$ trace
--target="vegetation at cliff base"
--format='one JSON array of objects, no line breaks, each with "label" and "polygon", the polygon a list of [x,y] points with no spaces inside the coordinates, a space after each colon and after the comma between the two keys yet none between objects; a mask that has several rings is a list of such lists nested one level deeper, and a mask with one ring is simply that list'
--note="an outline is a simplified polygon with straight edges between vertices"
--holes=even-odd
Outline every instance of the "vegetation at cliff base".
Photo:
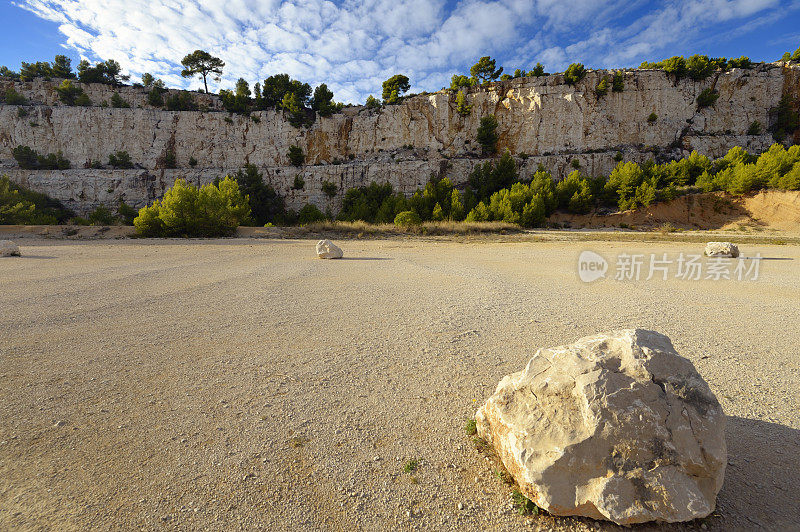
[{"label": "vegetation at cliff base", "polygon": [[44,194],[38,193],[11,181],[8,176],[2,175],[0,179],[0,225],[18,224],[22,225],[41,224],[55,224],[64,223],[73,216],[72,212],[64,207],[62,203]]},{"label": "vegetation at cliff base", "polygon": [[277,193],[271,185],[264,183],[263,175],[254,164],[248,164],[238,170],[234,177],[242,194],[246,196],[250,211],[250,220],[243,221],[242,224],[251,223],[256,226],[262,226],[269,223],[278,224],[293,223],[293,216],[288,216],[283,198]]},{"label": "vegetation at cliff base", "polygon": [[157,200],[151,205],[141,209],[134,222],[138,235],[148,237],[201,237],[230,236],[235,232],[236,228],[249,220],[251,212],[247,196],[243,196],[236,181],[227,176],[217,184],[212,183],[198,187],[180,179],[176,180],[172,188],[168,189],[161,200]]}]

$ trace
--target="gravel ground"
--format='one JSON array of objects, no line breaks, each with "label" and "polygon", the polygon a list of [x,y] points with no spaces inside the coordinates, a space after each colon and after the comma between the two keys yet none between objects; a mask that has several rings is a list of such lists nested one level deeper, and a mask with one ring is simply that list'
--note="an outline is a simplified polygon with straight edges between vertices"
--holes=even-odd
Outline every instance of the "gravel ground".
[{"label": "gravel ground", "polygon": [[[615,528],[589,520],[519,516],[510,504],[510,488],[497,479],[494,462],[474,449],[462,426],[505,374],[521,369],[537,347],[568,343],[584,335],[635,325],[669,334],[679,352],[692,360],[716,393],[728,415],[729,468],[714,517],[664,529],[790,529],[800,524],[800,329],[800,246],[747,246],[742,253],[794,259],[763,261],[758,281],[600,281],[588,285],[577,279],[577,255],[590,248],[610,258],[621,252],[669,254],[702,250],[697,244],[600,242],[431,242],[401,239],[341,241],[347,260],[317,261],[312,240],[96,241],[22,240],[22,258],[0,259],[0,529],[42,530],[129,529],[254,529],[336,530],[437,529],[479,530]],[[415,472],[402,471],[412,458],[420,461]]]}]

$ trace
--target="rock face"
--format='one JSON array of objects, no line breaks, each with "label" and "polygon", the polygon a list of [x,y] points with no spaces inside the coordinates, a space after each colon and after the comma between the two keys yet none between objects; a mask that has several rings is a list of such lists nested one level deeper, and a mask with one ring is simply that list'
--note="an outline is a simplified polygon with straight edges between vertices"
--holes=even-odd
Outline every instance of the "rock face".
[{"label": "rock face", "polygon": [[707,516],[714,510],[716,496],[722,486],[727,458],[725,435],[725,416],[716,398],[690,361],[678,355],[667,337],[652,331],[632,329],[583,338],[571,345],[538,350],[523,371],[503,377],[496,391],[476,413],[478,434],[493,445],[505,466],[518,482],[522,492],[539,506],[556,515],[575,515],[608,520],[624,525],[653,521],[677,522]]},{"label": "rock face", "polygon": [[318,258],[327,259],[338,259],[343,257],[343,250],[334,244],[329,240],[325,239],[318,242],[316,246],[316,250]]},{"label": "rock face", "polygon": [[[770,112],[784,93],[800,91],[800,68],[765,64],[750,70],[734,69],[700,82],[672,77],[659,70],[624,70],[624,91],[598,96],[594,90],[600,80],[614,73],[604,70],[590,71],[577,85],[566,85],[563,75],[519,78],[466,89],[466,98],[473,111],[467,116],[459,115],[452,90],[405,98],[401,104],[374,109],[353,106],[327,117],[318,117],[310,128],[294,128],[278,110],[254,111],[250,117],[223,112],[217,96],[191,93],[202,111],[168,111],[148,105],[146,89],[80,84],[92,101],[89,107],[68,107],[60,103],[55,89],[60,81],[0,82],[0,92],[12,88],[29,100],[22,115],[17,105],[0,105],[0,174],[7,173],[13,180],[50,195],[83,214],[99,205],[116,207],[121,199],[137,208],[161,196],[177,176],[199,185],[233,172],[245,164],[256,164],[268,183],[286,198],[287,206],[297,210],[307,203],[335,210],[343,194],[331,200],[322,191],[322,182],[331,181],[342,192],[350,187],[387,182],[406,195],[423,186],[432,174],[463,185],[473,167],[483,162],[475,136],[481,119],[493,113],[498,121],[498,149],[517,156],[521,178],[528,180],[541,164],[557,178],[566,177],[578,162],[584,175],[608,175],[617,163],[617,153],[630,162],[686,156],[693,150],[717,158],[736,145],[757,153],[771,145]],[[11,151],[22,144],[42,153],[62,152],[72,165],[70,170],[39,171],[19,170]],[[116,151],[127,151],[137,169],[94,168]],[[705,89],[713,87],[719,95],[714,107],[699,109],[695,99]],[[306,164],[299,168],[290,165],[288,150],[294,144],[306,154]],[[128,109],[102,107],[116,90],[132,106]],[[747,135],[755,121],[763,126],[761,135]],[[292,188],[298,175],[307,183],[302,190]],[[167,156],[174,158],[177,168],[166,169]],[[647,119],[652,112],[659,117],[653,122]]]},{"label": "rock face", "polygon": [[704,255],[711,257],[721,257],[734,258],[739,257],[739,249],[735,244],[728,242],[708,242],[705,248]]},{"label": "rock face", "polygon": [[16,256],[20,256],[20,253],[18,245],[11,241],[7,240],[0,240],[0,257]]}]

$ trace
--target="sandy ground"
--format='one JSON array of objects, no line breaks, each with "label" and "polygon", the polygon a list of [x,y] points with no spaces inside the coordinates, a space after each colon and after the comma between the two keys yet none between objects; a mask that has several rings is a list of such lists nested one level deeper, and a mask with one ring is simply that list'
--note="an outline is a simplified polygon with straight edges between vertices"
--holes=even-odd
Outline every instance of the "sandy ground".
[{"label": "sandy ground", "polygon": [[669,202],[659,202],[645,208],[606,215],[591,214],[579,215],[557,213],[547,220],[565,227],[580,228],[629,227],[640,228],[657,227],[667,224],[684,229],[717,230],[756,234],[800,233],[800,191],[766,190],[740,197],[720,193],[694,194],[683,196]]},{"label": "sandy ground", "polygon": [[[706,378],[728,414],[729,465],[715,517],[667,529],[792,529],[800,524],[800,329],[800,246],[744,245],[743,254],[792,259],[763,261],[758,281],[600,281],[587,285],[577,278],[576,256],[586,248],[603,254],[700,252],[698,244],[605,242],[467,243],[396,239],[342,241],[348,261],[315,260],[312,241],[239,239],[195,241],[70,241],[28,239],[21,241],[23,258],[0,259],[0,530],[169,529],[381,530],[410,528],[479,530],[615,528],[588,520],[518,516],[509,505],[510,488],[495,478],[494,465],[475,450],[461,427],[505,374],[521,369],[537,347],[563,344],[590,333],[636,326],[665,332]],[[401,469],[410,458],[422,459],[418,470],[409,475]]]}]

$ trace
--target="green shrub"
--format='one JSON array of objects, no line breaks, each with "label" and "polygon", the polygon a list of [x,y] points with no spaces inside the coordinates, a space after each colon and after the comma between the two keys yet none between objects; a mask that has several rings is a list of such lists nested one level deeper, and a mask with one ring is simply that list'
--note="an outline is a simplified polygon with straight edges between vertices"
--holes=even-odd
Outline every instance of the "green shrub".
[{"label": "green shrub", "polygon": [[172,169],[177,168],[177,157],[174,148],[170,146],[165,151],[159,161],[161,167],[167,169]]},{"label": "green shrub", "polygon": [[694,54],[686,62],[686,70],[689,77],[695,81],[700,81],[709,77],[716,69],[715,65],[709,60],[708,56]]},{"label": "green shrub", "polygon": [[110,154],[108,160],[108,164],[114,168],[128,169],[134,166],[131,160],[130,156],[127,151],[117,151],[117,152]]},{"label": "green shrub", "polygon": [[494,115],[489,115],[489,116],[481,118],[479,127],[477,133],[477,141],[480,145],[484,155],[491,155],[497,152],[497,147],[496,145],[499,138],[496,132],[498,125],[498,123]]},{"label": "green shrub", "polygon": [[555,184],[555,193],[559,208],[567,210],[572,213],[581,214],[587,213],[591,210],[594,200],[589,183],[586,177],[582,176],[580,172],[577,170],[571,173],[564,179]]},{"label": "green shrub", "polygon": [[[394,192],[390,183],[380,184],[373,182],[366,186],[348,189],[345,193],[342,202],[342,207],[336,219],[344,221],[353,221],[360,220],[371,223],[391,223],[399,211],[395,212],[393,208],[385,208],[382,212],[381,209],[387,201],[394,205]],[[379,213],[382,213],[381,219],[379,219]]]},{"label": "green shrub", "polygon": [[[442,210],[441,215],[442,219],[451,218],[452,198],[452,193],[454,189],[452,182],[447,178],[440,179],[432,175],[424,188],[416,191],[406,202],[401,198],[392,197],[390,201],[392,206],[394,207],[393,212],[398,213],[406,209],[406,204],[420,216],[423,221],[433,220],[433,213],[437,203]],[[383,208],[384,217],[392,217],[388,208]]]},{"label": "green shrub", "polygon": [[456,109],[460,116],[468,116],[471,114],[472,106],[466,103],[466,97],[463,90],[459,90],[456,96]]},{"label": "green shrub", "polygon": [[595,89],[595,93],[597,97],[605,96],[608,92],[609,88],[609,84],[606,77],[604,76],[597,85]]},{"label": "green shrub", "polygon": [[13,183],[8,176],[0,176],[0,225],[15,224],[40,225],[63,223],[74,214],[67,209],[58,201],[44,194],[34,192],[20,185]]},{"label": "green shrub", "polygon": [[294,181],[292,187],[293,190],[303,190],[305,186],[305,181],[302,176],[298,174],[298,175],[295,176]]},{"label": "green shrub", "polygon": [[103,206],[98,206],[89,214],[88,219],[90,225],[98,225],[105,226],[114,225],[116,221],[116,218],[108,208]]},{"label": "green shrub", "polygon": [[[496,161],[488,161],[481,165],[477,165],[473,170],[468,177],[468,190],[467,197],[476,197],[476,202],[482,200],[487,200],[495,192],[504,188],[510,187],[513,183],[519,179],[516,163],[508,150]],[[475,206],[468,201],[465,207],[468,208]]]},{"label": "green shrub", "polygon": [[790,94],[785,94],[781,99],[778,105],[770,110],[770,115],[773,120],[773,123],[770,129],[776,142],[783,142],[787,137],[795,132],[800,126],[800,117],[795,110],[796,102]]},{"label": "green shrub", "polygon": [[85,93],[81,92],[75,99],[74,103],[76,106],[87,107],[92,105],[92,103],[88,96]]},{"label": "green shrub", "polygon": [[547,75],[545,72],[544,67],[540,62],[537,62],[534,68],[527,72],[527,77],[541,77]]},{"label": "green shrub", "polygon": [[283,197],[275,191],[272,186],[264,183],[263,175],[254,164],[248,164],[238,170],[234,177],[242,193],[248,200],[253,224],[259,227],[268,223],[285,224],[287,220],[287,214]]},{"label": "green shrub", "polygon": [[338,189],[338,187],[332,182],[326,180],[322,182],[321,188],[324,194],[330,199],[336,196]]},{"label": "green shrub", "polygon": [[25,169],[38,169],[38,153],[34,150],[27,146],[18,146],[12,149],[12,155],[17,162],[20,168]]},{"label": "green shrub", "polygon": [[291,164],[296,167],[299,167],[303,165],[305,161],[305,155],[301,147],[295,145],[291,145],[288,152],[288,156]]},{"label": "green shrub", "polygon": [[128,205],[124,201],[120,201],[117,212],[119,217],[124,225],[133,225],[134,220],[139,212],[136,209]]},{"label": "green shrub", "polygon": [[125,100],[116,92],[114,92],[110,100],[111,106],[115,108],[131,108],[130,104]]},{"label": "green shrub", "polygon": [[160,86],[153,86],[148,92],[148,101],[149,105],[156,107],[162,107],[164,104],[163,93],[166,92],[166,89]]},{"label": "green shrub", "polygon": [[643,62],[640,67],[643,69],[657,69],[664,70],[666,73],[674,75],[677,80],[685,76],[687,72],[686,60],[681,56],[675,56],[656,63]]},{"label": "green shrub", "polygon": [[194,168],[197,166],[198,162],[196,158],[192,156],[189,159],[188,163],[190,167]]},{"label": "green shrub", "polygon": [[528,185],[524,183],[516,182],[511,187],[502,189],[494,193],[489,200],[488,205],[484,202],[480,202],[467,216],[467,221],[490,221],[494,220],[521,225],[527,227],[533,227],[541,225],[544,221],[546,216],[546,207],[543,198],[539,195]]},{"label": "green shrub", "polygon": [[753,64],[749,57],[745,56],[741,56],[740,58],[736,59],[732,58],[728,60],[728,68],[736,68],[749,69],[753,68]]},{"label": "green shrub", "polygon": [[[70,79],[64,79],[60,86],[55,89],[61,102],[69,106],[79,105],[78,100],[81,96],[86,96],[82,88],[75,87]],[[88,97],[86,97],[87,101]]]},{"label": "green shrub", "polygon": [[656,113],[653,112],[648,116],[647,121],[649,123],[653,123],[657,121],[658,117],[656,114]]},{"label": "green shrub", "polygon": [[171,95],[166,98],[165,105],[166,110],[173,111],[194,111],[198,108],[191,93],[185,91],[181,91]]},{"label": "green shrub", "polygon": [[698,109],[709,107],[714,105],[719,97],[719,93],[715,90],[710,88],[706,88],[699,94],[696,100],[698,105]]},{"label": "green shrub", "polygon": [[12,149],[12,155],[18,163],[20,167],[24,169],[45,170],[63,170],[71,168],[70,162],[64,157],[60,151],[54,154],[40,155],[34,150],[27,146],[18,146]]},{"label": "green shrub", "polygon": [[27,103],[27,99],[22,95],[17,92],[13,87],[9,87],[6,91],[3,97],[3,101],[8,105],[24,105]]},{"label": "green shrub", "polygon": [[167,190],[162,200],[158,200],[149,206],[142,208],[134,221],[138,234],[147,237],[169,237],[173,236],[200,237],[227,236],[233,234],[238,226],[246,222],[250,216],[250,209],[246,197],[242,195],[235,180],[228,176],[217,184],[208,184],[198,188],[182,179],[176,180],[172,188]]},{"label": "green shrub", "polygon": [[464,219],[465,215],[463,203],[460,195],[457,190],[453,189],[451,193],[450,206],[450,219],[456,221],[460,221]]},{"label": "green shrub", "polygon": [[586,71],[582,63],[571,63],[567,69],[564,74],[564,78],[565,82],[569,85],[574,85],[581,81],[586,75]]},{"label": "green shrub", "polygon": [[397,214],[394,220],[394,225],[401,227],[406,227],[418,225],[422,224],[422,219],[420,217],[415,211],[407,210],[408,211],[403,211]]},{"label": "green shrub", "polygon": [[366,101],[365,105],[367,109],[376,109],[381,107],[381,102],[377,99],[371,95],[369,95],[366,100]]},{"label": "green shrub", "polygon": [[760,123],[761,122],[755,121],[750,124],[750,125],[747,132],[747,135],[755,136],[756,135],[760,135],[762,131],[762,127]]},{"label": "green shrub", "polygon": [[312,204],[307,204],[303,207],[302,207],[298,214],[298,223],[301,225],[305,225],[307,224],[325,220],[326,216],[320,211],[318,207]]},{"label": "green shrub", "polygon": [[614,75],[612,85],[612,92],[624,92],[624,76],[622,72],[618,71]]}]

